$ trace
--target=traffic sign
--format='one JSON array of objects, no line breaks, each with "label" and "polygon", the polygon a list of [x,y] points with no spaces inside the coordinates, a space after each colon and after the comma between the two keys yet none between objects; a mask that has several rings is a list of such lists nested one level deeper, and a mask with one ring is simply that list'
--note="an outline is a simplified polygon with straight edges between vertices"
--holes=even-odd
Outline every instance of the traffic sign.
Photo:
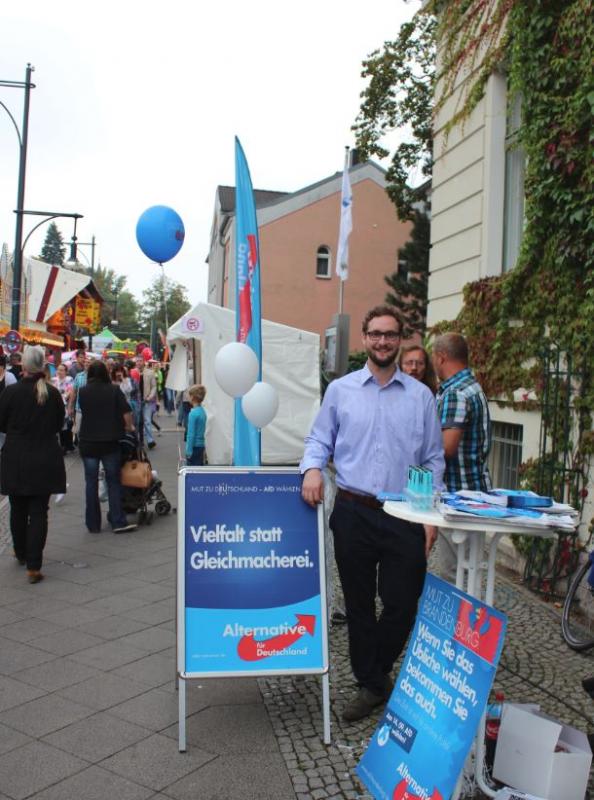
[{"label": "traffic sign", "polygon": [[21,349],[22,343],[22,338],[19,332],[15,330],[11,330],[6,333],[5,338],[5,346],[9,353],[13,353],[17,352]]}]

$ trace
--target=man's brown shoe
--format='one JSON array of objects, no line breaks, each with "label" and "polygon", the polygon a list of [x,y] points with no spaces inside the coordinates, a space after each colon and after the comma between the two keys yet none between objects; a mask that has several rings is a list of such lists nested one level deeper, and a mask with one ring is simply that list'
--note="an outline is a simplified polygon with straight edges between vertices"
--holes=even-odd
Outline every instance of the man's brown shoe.
[{"label": "man's brown shoe", "polygon": [[40,571],[36,570],[27,570],[28,581],[30,584],[34,584],[38,583],[43,580],[44,576]]},{"label": "man's brown shoe", "polygon": [[385,703],[386,698],[382,695],[377,695],[363,686],[358,692],[348,703],[343,710],[342,717],[346,722],[353,722],[364,718],[370,714],[376,707]]}]

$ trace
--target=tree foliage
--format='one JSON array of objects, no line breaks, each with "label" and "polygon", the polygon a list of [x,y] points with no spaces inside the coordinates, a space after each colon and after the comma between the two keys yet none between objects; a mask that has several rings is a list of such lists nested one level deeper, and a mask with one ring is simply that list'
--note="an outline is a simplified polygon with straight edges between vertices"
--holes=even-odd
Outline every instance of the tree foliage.
[{"label": "tree foliage", "polygon": [[411,219],[414,215],[415,194],[409,183],[411,171],[420,169],[423,177],[430,177],[432,169],[432,117],[436,54],[435,39],[436,20],[432,14],[417,14],[411,21],[402,25],[396,39],[385,42],[382,49],[374,51],[363,64],[362,77],[369,82],[361,95],[362,101],[358,116],[353,127],[357,144],[363,158],[374,156],[384,159],[390,154],[386,146],[386,137],[396,131],[401,139],[393,153],[386,177],[388,184],[387,192],[396,206],[400,219]]},{"label": "tree foliage", "polygon": [[187,294],[187,288],[180,283],[165,277],[165,287],[161,275],[157,275],[148,289],[143,292],[142,302],[139,315],[139,320],[143,329],[150,330],[154,317],[156,321],[156,328],[166,331],[168,323],[170,325],[182,316],[191,306]]},{"label": "tree foliage", "polygon": [[100,266],[93,271],[93,280],[104,301],[101,314],[101,326],[111,327],[112,320],[117,319],[118,323],[113,332],[118,335],[122,332],[130,332],[139,330],[139,322],[138,318],[139,306],[138,301],[126,287],[126,276],[116,274],[113,269]]},{"label": "tree foliage", "polygon": [[63,266],[66,249],[62,234],[53,220],[49,225],[46,236],[39,259],[47,263],[57,266]]},{"label": "tree foliage", "polygon": [[402,331],[404,338],[409,338],[415,333],[424,336],[426,324],[429,267],[430,223],[427,211],[418,207],[413,212],[413,224],[410,240],[398,251],[398,270],[384,279],[390,288],[386,296],[386,302],[397,307],[403,322]]}]

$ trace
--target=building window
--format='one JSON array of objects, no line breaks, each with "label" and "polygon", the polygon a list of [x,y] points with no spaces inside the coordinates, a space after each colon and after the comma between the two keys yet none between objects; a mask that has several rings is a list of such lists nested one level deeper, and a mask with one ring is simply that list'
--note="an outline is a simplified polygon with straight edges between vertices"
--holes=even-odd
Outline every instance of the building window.
[{"label": "building window", "polygon": [[508,108],[505,150],[504,229],[503,252],[503,271],[509,271],[515,266],[519,252],[524,228],[524,182],[526,158],[524,149],[519,140],[519,132],[521,121],[521,95],[517,92]]},{"label": "building window", "polygon": [[519,488],[519,467],[522,461],[523,425],[492,421],[492,443],[489,458],[489,465],[493,486],[497,488],[515,489]]},{"label": "building window", "polygon": [[330,250],[328,246],[323,245],[318,248],[316,260],[316,278],[331,278],[331,267]]}]

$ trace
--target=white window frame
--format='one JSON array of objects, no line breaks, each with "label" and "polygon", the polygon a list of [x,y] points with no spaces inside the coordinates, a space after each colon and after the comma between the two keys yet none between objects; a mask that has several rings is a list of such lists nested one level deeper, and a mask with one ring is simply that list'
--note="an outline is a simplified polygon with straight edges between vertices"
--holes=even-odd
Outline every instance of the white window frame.
[{"label": "white window frame", "polygon": [[525,192],[524,183],[526,160],[526,154],[522,145],[518,140],[518,134],[521,122],[522,106],[522,98],[519,92],[510,101],[508,108],[505,147],[505,178],[504,201],[503,238],[502,267],[504,272],[512,270],[515,266],[520,250],[525,220]]},{"label": "white window frame", "polygon": [[523,440],[524,426],[519,424],[498,421],[492,419],[491,440],[491,450],[489,456],[489,468],[494,488],[519,489],[519,467],[523,460]]},{"label": "white window frame", "polygon": [[[316,255],[316,278],[324,280],[331,279],[332,274],[331,255],[330,247],[326,245],[320,245],[317,250]],[[324,260],[326,261],[326,269],[324,273],[319,271],[320,262]]]}]

